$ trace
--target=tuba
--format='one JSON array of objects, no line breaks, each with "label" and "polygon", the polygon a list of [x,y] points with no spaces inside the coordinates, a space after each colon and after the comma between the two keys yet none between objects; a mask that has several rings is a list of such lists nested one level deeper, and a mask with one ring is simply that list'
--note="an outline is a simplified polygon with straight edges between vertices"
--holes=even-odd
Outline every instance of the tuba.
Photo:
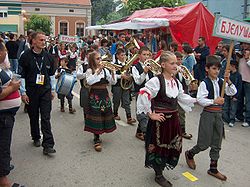
[{"label": "tuba", "polygon": [[196,80],[186,67],[184,65],[180,65],[177,67],[177,71],[180,72],[185,80],[190,81],[190,86],[191,90],[197,90],[198,88],[198,80]]},{"label": "tuba", "polygon": [[[138,57],[138,54],[135,54],[131,59],[126,62],[126,66],[125,64],[121,69],[121,74],[124,75],[124,74],[126,75],[130,75],[130,69],[134,62]],[[131,76],[129,79],[127,79],[121,78],[121,88],[125,90],[127,90],[131,88],[133,84],[133,80]]]},{"label": "tuba", "polygon": [[155,75],[161,74],[162,70],[161,65],[158,63],[160,59],[160,57],[156,58],[158,59],[152,60],[154,59],[149,59],[144,62],[145,65],[149,67],[150,71]]}]

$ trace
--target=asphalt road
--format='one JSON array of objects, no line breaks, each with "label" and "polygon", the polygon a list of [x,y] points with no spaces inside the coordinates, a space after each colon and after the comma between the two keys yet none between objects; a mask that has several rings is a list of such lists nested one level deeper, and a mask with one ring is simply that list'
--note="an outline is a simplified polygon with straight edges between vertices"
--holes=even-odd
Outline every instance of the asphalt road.
[{"label": "asphalt road", "polygon": [[[57,151],[56,155],[52,157],[42,155],[42,148],[37,148],[33,147],[29,130],[29,119],[27,114],[23,113],[23,107],[17,112],[13,136],[12,151],[12,163],[16,166],[9,176],[12,181],[18,182],[24,184],[28,187],[112,187],[155,187],[159,186],[154,182],[154,173],[152,169],[144,168],[144,146],[143,142],[135,138],[136,125],[132,127],[121,121],[117,122],[117,130],[110,134],[106,134],[102,136],[103,144],[103,151],[99,153],[95,151],[92,145],[92,134],[83,131],[83,112],[79,105],[79,99],[74,97],[73,104],[77,111],[75,114],[69,114],[67,109],[65,113],[60,113],[59,100],[57,99],[53,100],[52,123],[52,127],[56,143],[55,147]],[[195,171],[189,169],[186,164],[184,158],[184,151],[195,145],[197,138],[199,116],[201,111],[201,107],[196,105],[193,111],[187,115],[187,132],[193,134],[193,140],[184,140],[183,151],[178,166],[172,171],[165,171],[165,176],[172,182],[175,187],[250,187],[250,179],[249,175],[250,171],[250,128],[243,128],[239,123],[233,128],[226,126],[226,138],[223,142],[221,156],[218,165],[220,171],[229,178],[226,182],[220,181],[208,175],[207,170],[209,167],[209,150],[203,152],[195,157],[197,167]],[[185,172],[189,172],[199,179],[193,183],[181,174]],[[125,122],[125,111],[121,110],[120,115]],[[78,84],[74,90],[77,94],[79,88]],[[134,99],[132,105],[132,110],[135,111]]]}]

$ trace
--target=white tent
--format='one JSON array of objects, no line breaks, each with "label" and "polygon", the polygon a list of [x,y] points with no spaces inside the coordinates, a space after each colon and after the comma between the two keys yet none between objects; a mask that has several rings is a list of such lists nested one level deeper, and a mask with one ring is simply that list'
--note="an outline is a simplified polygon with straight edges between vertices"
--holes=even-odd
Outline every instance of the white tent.
[{"label": "white tent", "polygon": [[144,29],[157,28],[163,26],[169,26],[169,23],[167,19],[157,18],[151,19],[153,18],[145,19],[141,19],[135,18],[134,20],[121,22],[111,24],[101,25],[92,26],[86,27],[86,29],[91,30],[123,30],[127,29],[136,30]]}]

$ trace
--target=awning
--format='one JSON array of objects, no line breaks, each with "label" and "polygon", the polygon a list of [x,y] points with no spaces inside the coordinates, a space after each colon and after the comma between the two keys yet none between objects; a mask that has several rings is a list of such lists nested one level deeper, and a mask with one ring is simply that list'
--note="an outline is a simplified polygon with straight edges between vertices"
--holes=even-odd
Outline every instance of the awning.
[{"label": "awning", "polygon": [[148,20],[144,22],[145,21],[137,21],[133,22],[133,20],[131,21],[127,21],[110,24],[103,25],[99,25],[86,27],[86,29],[91,30],[124,30],[129,29],[134,30],[147,29],[154,28],[158,28],[162,26],[167,26],[169,25],[168,22],[167,23],[165,18],[164,22],[156,21],[150,21]]},{"label": "awning", "polygon": [[0,32],[13,32],[17,33],[18,31],[18,25],[12,24],[0,24]]},{"label": "awning", "polygon": [[161,26],[167,26],[165,27],[169,26],[169,20],[165,18],[135,18],[131,20],[133,23],[149,23],[153,24],[151,23],[157,24]]}]

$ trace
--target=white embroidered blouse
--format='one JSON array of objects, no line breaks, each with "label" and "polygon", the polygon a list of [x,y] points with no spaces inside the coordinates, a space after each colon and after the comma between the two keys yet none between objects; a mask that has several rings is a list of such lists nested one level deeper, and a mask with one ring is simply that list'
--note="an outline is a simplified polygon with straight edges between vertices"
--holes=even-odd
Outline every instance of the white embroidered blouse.
[{"label": "white embroidered blouse", "polygon": [[[153,112],[151,110],[151,99],[155,98],[157,95],[160,89],[160,83],[158,77],[154,77],[151,79],[146,83],[144,88],[140,89],[140,90],[137,101],[137,114],[145,113],[145,114]],[[178,102],[179,105],[187,112],[191,111],[191,107],[193,107],[195,102],[196,102],[196,98],[192,98],[192,97],[184,93],[183,88],[180,82],[177,79],[178,85],[178,87],[175,80],[174,79],[168,80],[164,79],[165,81],[166,89],[166,95],[171,98],[177,98]]]},{"label": "white embroidered blouse", "polygon": [[105,70],[106,74],[106,79],[109,83],[110,84],[116,84],[117,80],[115,75],[114,78],[112,76],[109,70],[105,69],[107,68],[102,69],[102,71],[98,74],[96,73],[92,74],[92,70],[89,68],[88,70],[87,68],[86,75],[86,80],[88,85],[92,85],[100,81],[102,77],[103,79],[105,75],[104,72]]}]

